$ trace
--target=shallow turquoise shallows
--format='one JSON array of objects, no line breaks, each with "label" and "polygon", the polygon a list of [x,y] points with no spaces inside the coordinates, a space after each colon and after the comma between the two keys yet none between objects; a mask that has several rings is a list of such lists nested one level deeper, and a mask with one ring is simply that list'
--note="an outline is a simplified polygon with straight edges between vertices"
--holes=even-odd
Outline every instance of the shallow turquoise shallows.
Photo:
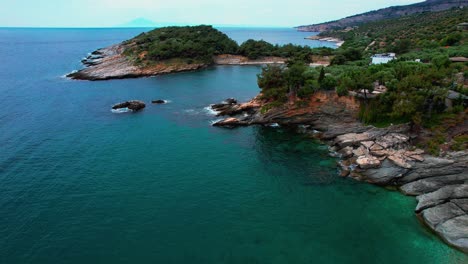
[{"label": "shallow turquoise shallows", "polygon": [[[97,82],[71,81],[60,76],[80,67],[79,59],[92,50],[135,36],[139,30],[41,29],[0,29],[0,96],[1,100],[0,125],[0,264],[33,263],[334,263],[467,263],[468,257],[446,245],[422,226],[414,215],[415,199],[385,189],[338,177],[335,159],[329,157],[325,146],[286,129],[254,127],[230,130],[211,127],[211,122],[217,119],[204,107],[229,97],[247,100],[257,94],[256,77],[260,67],[220,67],[194,72],[139,79]],[[140,113],[111,113],[112,104],[130,99],[139,99],[148,103],[154,99],[170,100],[167,105],[150,105]],[[267,35],[284,39],[283,33],[265,29]],[[297,35],[297,41],[303,41],[302,35]]]}]

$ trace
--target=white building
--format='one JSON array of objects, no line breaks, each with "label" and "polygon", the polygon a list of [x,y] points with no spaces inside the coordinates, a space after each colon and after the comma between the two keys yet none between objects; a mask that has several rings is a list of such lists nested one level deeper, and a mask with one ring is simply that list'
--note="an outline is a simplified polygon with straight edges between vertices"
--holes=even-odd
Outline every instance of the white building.
[{"label": "white building", "polygon": [[382,64],[387,63],[397,58],[395,53],[386,53],[384,54],[376,54],[371,57],[372,59],[372,63],[370,64]]}]

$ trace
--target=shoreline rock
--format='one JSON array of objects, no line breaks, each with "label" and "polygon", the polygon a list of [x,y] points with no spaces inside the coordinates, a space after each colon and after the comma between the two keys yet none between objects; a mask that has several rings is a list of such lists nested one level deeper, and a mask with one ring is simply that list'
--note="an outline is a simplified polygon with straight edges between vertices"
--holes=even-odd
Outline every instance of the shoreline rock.
[{"label": "shoreline rock", "polygon": [[340,47],[346,42],[342,40],[337,38],[329,37],[324,37],[316,35],[308,37],[307,37],[304,39],[313,40],[328,42],[334,43],[337,47]]},{"label": "shoreline rock", "polygon": [[116,104],[111,108],[114,110],[126,108],[133,111],[139,111],[145,108],[146,106],[147,105],[143,102],[138,100],[130,100],[132,101],[128,101]]}]

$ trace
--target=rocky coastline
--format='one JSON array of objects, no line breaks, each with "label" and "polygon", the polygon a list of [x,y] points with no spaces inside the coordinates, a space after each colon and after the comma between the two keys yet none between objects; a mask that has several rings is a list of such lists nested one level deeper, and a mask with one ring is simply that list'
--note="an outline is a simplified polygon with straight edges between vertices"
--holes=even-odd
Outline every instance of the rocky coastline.
[{"label": "rocky coastline", "polygon": [[[418,203],[415,209],[416,216],[431,230],[451,246],[468,253],[468,153],[464,151],[447,153],[440,157],[431,156],[412,144],[418,136],[408,124],[379,128],[364,125],[357,121],[356,116],[359,106],[358,99],[348,96],[339,97],[333,92],[317,92],[306,107],[290,103],[284,106],[269,109],[266,102],[259,96],[246,103],[238,103],[233,99],[211,106],[219,115],[227,117],[213,124],[214,126],[232,128],[253,125],[264,125],[295,126],[329,144],[330,154],[339,158],[340,175],[382,186],[396,188],[405,195],[415,196]],[[468,130],[465,122],[463,129]]]},{"label": "rocky coastline", "polygon": [[286,63],[287,58],[275,57],[267,57],[251,60],[244,56],[227,54],[218,55],[213,58],[213,64],[203,63],[186,63],[178,61],[161,61],[156,63],[146,64],[138,64],[131,58],[123,54],[128,44],[122,43],[104,48],[98,49],[81,61],[86,68],[68,74],[66,77],[77,80],[87,80],[94,81],[116,79],[121,79],[147,77],[173,73],[199,70],[214,65],[255,65],[278,64],[282,64]]},{"label": "rocky coastline", "polygon": [[205,64],[195,63],[191,64],[162,62],[156,64],[148,65],[138,65],[130,58],[124,54],[125,48],[125,44],[119,44],[97,50],[93,52],[86,58],[81,61],[87,67],[83,69],[69,74],[66,77],[77,80],[87,80],[94,81],[101,80],[120,79],[146,77],[171,73],[197,70],[209,66]]}]

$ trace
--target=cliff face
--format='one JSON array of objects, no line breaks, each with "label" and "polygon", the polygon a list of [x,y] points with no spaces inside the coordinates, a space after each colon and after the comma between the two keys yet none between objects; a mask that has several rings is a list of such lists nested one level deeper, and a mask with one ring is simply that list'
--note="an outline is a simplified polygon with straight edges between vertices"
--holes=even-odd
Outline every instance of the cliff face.
[{"label": "cliff face", "polygon": [[465,7],[468,6],[468,0],[427,0],[426,2],[403,6],[396,6],[382,9],[365,13],[344,18],[339,20],[323,23],[311,25],[306,25],[297,27],[298,31],[321,32],[334,29],[343,29],[349,27],[359,26],[361,24],[380,20],[400,17],[425,12],[434,12],[446,10],[453,8]]}]

